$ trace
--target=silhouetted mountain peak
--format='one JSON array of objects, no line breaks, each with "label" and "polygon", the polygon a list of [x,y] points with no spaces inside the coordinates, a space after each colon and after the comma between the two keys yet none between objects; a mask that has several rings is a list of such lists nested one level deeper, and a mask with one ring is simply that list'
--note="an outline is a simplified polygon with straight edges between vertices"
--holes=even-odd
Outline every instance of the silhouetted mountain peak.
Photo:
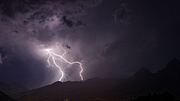
[{"label": "silhouetted mountain peak", "polygon": [[176,58],[172,59],[167,65],[167,69],[169,67],[175,67],[173,68],[177,67],[180,68],[180,60],[179,60]]},{"label": "silhouetted mountain peak", "polygon": [[162,72],[164,76],[165,74],[168,75],[173,75],[171,74],[175,75],[173,74],[179,74],[180,72],[180,61],[176,58],[172,59],[167,65],[166,68],[163,69],[158,72],[158,73],[162,74]]},{"label": "silhouetted mountain peak", "polygon": [[152,71],[151,73],[147,68],[143,67],[139,69],[134,75],[136,77],[144,77],[152,75]]},{"label": "silhouetted mountain peak", "polygon": [[175,87],[177,88],[175,89],[180,89],[178,86],[177,87],[175,86],[178,85],[180,84],[180,74],[179,76],[180,72],[180,62],[179,60],[175,58],[176,59],[171,60],[164,69],[163,69],[156,73],[156,78],[158,78],[160,82],[163,82],[164,84],[165,85],[171,87],[169,86],[173,87]]},{"label": "silhouetted mountain peak", "polygon": [[60,81],[57,81],[52,84],[54,85],[58,85],[64,83]]}]

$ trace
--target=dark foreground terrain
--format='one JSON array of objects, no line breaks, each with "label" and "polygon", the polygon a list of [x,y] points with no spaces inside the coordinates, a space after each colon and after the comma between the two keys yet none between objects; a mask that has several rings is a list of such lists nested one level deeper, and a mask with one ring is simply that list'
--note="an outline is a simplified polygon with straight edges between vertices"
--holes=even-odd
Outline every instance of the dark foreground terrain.
[{"label": "dark foreground terrain", "polygon": [[[56,82],[50,85],[22,93],[18,97],[14,98],[18,101],[175,101],[180,98],[180,61],[176,59],[173,59],[173,60],[169,62],[165,68],[155,73],[151,73],[151,72],[144,68],[141,69],[137,72],[131,77],[127,79],[90,79],[85,81],[79,82]],[[0,93],[0,101],[16,101],[5,94],[4,93]]]}]

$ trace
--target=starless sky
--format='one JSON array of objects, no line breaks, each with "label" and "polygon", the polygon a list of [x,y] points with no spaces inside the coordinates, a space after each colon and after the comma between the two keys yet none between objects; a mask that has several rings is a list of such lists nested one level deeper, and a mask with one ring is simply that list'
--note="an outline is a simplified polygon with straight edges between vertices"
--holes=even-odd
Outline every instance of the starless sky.
[{"label": "starless sky", "polygon": [[[41,53],[37,52],[38,49],[44,47],[49,47],[58,42],[68,51],[67,58],[78,61],[81,61],[84,65],[85,70],[83,74],[84,78],[87,79],[96,77],[107,78],[122,78],[130,76],[140,68],[143,67],[150,69],[152,71],[156,71],[164,67],[171,59],[180,57],[180,41],[179,28],[180,18],[178,0],[101,0],[1,0],[0,3],[0,81],[7,83],[15,83],[18,85],[23,85],[29,88],[42,86],[56,81],[59,79],[60,75],[57,68],[47,68],[46,58],[41,58]],[[67,72],[73,76],[68,80],[77,80],[72,77],[76,75],[76,69],[72,69]]]}]

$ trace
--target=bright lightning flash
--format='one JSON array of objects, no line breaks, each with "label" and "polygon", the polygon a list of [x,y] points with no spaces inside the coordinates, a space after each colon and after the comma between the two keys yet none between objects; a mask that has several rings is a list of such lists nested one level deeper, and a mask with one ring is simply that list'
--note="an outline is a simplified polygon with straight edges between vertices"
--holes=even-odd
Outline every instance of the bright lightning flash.
[{"label": "bright lightning flash", "polygon": [[80,68],[79,77],[80,75],[81,80],[83,80],[83,76],[82,75],[83,71],[83,67],[81,62],[77,61],[72,62],[68,60],[64,57],[66,54],[67,53],[66,50],[62,49],[63,50],[63,54],[61,55],[56,53],[53,49],[49,48],[48,49],[44,49],[44,50],[48,55],[47,62],[49,66],[53,65],[57,67],[60,71],[61,72],[61,76],[59,80],[60,81],[62,81],[64,77],[64,71],[63,71],[61,66],[59,64],[58,66],[57,60],[62,60],[67,63],[71,65],[76,64],[78,64]]}]

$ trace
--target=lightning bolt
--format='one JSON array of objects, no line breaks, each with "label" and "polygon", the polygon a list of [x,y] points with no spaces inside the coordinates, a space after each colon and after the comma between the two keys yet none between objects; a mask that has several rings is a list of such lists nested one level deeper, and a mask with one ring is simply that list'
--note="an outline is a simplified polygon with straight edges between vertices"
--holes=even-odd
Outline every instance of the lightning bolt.
[{"label": "lightning bolt", "polygon": [[57,67],[60,71],[61,72],[61,76],[59,80],[60,81],[62,81],[64,77],[64,73],[61,66],[59,64],[58,66],[57,59],[58,59],[62,60],[67,63],[71,65],[76,64],[78,64],[80,68],[79,77],[80,75],[81,80],[84,80],[83,75],[82,77],[83,70],[84,72],[83,68],[82,63],[78,61],[76,61],[72,62],[68,60],[64,57],[66,54],[67,53],[66,50],[65,51],[62,47],[63,53],[62,55],[58,54],[57,53],[52,50],[54,49],[45,49],[45,50],[48,54],[47,62],[50,67],[52,64]]}]

